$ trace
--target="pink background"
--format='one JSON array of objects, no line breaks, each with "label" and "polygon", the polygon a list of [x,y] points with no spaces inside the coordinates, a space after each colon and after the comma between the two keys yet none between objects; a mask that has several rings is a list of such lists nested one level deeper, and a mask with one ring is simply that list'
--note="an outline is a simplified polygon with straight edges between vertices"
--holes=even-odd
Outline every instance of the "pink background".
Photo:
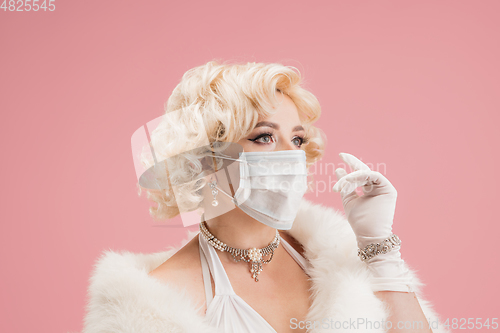
[{"label": "pink background", "polygon": [[[0,88],[2,171],[0,254],[1,273],[0,294],[0,332],[63,332],[81,330],[89,276],[93,263],[103,249],[155,252],[180,243],[186,229],[156,227],[148,212],[149,202],[136,194],[136,179],[130,148],[130,136],[139,127],[162,114],[162,106],[185,71],[215,58],[239,61],[278,62],[297,67],[306,78],[306,85],[319,99],[324,109],[320,126],[328,136],[326,156],[321,163],[341,163],[338,152],[348,152],[371,164],[385,163],[385,173],[399,193],[394,230],[403,240],[402,255],[427,285],[424,291],[442,318],[499,318],[498,195],[496,173],[500,160],[498,156],[500,27],[498,1],[304,1],[210,2],[189,3],[157,1],[56,1],[55,12],[0,12]],[[316,196],[308,193],[308,199],[341,208],[340,196],[328,187]],[[319,184],[335,179],[331,170],[315,177]]]}]

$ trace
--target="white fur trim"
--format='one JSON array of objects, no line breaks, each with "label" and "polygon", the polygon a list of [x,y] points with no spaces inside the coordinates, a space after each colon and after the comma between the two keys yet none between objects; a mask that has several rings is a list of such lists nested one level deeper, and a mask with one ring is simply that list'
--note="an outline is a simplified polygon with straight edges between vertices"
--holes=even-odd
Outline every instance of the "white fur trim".
[{"label": "white fur trim", "polygon": [[[214,333],[219,331],[208,326],[184,292],[159,282],[147,274],[172,256],[178,249],[171,248],[164,252],[148,254],[106,250],[97,261],[91,277],[88,292],[89,299],[82,333],[113,332],[163,332],[199,332]],[[288,232],[303,245],[305,251],[304,255],[311,263],[308,273],[311,277],[313,285],[312,290],[313,303],[306,318],[319,323],[325,318],[337,321],[355,321],[359,318],[375,321],[387,320],[389,315],[388,309],[381,300],[377,298],[371,289],[371,274],[367,266],[357,256],[357,246],[354,233],[343,214],[332,208],[310,202],[304,199],[292,228]],[[421,292],[422,284],[412,269],[410,269],[413,279],[413,287],[426,318],[439,321],[439,329],[433,329],[433,333],[447,333],[430,303],[424,299]],[[183,241],[181,247],[198,234],[198,231],[188,231],[187,239]],[[323,329],[319,326],[310,333],[342,331],[346,330]],[[355,332],[385,332],[384,329],[360,329]]]}]

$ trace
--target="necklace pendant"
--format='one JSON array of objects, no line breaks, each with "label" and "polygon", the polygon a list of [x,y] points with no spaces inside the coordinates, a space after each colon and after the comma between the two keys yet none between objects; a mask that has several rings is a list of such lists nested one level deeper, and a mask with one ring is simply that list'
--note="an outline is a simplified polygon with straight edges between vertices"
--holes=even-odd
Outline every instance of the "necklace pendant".
[{"label": "necklace pendant", "polygon": [[[251,264],[250,272],[257,283],[259,281],[258,276],[263,269],[263,264],[267,264],[273,259],[274,251],[278,246],[280,242],[278,230],[276,230],[276,235],[273,241],[267,246],[261,249],[253,248],[245,250],[231,247],[217,239],[208,229],[205,221],[200,222],[200,233],[211,246],[220,251],[225,251],[232,255],[235,262],[243,261]],[[263,258],[264,255],[270,255],[269,259],[264,261]]]},{"label": "necklace pendant", "polygon": [[252,277],[254,278],[257,283],[259,281],[258,276],[262,270],[262,261],[258,260],[260,261],[252,261],[252,263],[250,271],[253,275]]},{"label": "necklace pendant", "polygon": [[262,257],[262,253],[260,249],[254,248],[250,248],[252,249],[248,249],[248,256],[251,261],[256,261],[254,262],[260,261]]},{"label": "necklace pendant", "polygon": [[252,261],[252,265],[250,270],[253,275],[253,277],[257,283],[258,281],[258,275],[262,270],[262,254],[261,249],[253,248],[249,249],[248,250],[248,256],[251,261]]}]

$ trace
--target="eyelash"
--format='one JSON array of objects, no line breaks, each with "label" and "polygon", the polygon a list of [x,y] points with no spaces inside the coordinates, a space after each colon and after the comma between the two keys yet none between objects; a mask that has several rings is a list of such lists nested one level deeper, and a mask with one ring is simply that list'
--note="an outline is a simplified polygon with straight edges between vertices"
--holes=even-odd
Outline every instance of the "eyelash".
[{"label": "eyelash", "polygon": [[[263,133],[259,135],[255,138],[253,139],[248,139],[251,141],[258,144],[268,144],[270,143],[257,142],[257,140],[263,137],[269,136],[272,137],[272,133],[268,133],[270,132],[266,133]],[[301,141],[300,145],[297,147],[301,147],[303,145],[308,143],[309,141],[308,137],[304,136],[295,136],[294,139],[298,137]]]}]

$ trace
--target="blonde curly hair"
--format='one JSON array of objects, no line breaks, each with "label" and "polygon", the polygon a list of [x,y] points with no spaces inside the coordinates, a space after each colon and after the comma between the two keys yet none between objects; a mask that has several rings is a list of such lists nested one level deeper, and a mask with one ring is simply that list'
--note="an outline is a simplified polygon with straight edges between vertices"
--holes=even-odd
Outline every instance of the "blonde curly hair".
[{"label": "blonde curly hair", "polygon": [[[157,203],[156,207],[150,207],[150,215],[157,220],[171,219],[181,212],[197,210],[203,200],[200,190],[206,185],[206,180],[200,177],[203,172],[198,159],[201,152],[196,153],[196,148],[213,142],[237,142],[249,135],[260,118],[266,118],[273,113],[273,108],[280,103],[276,97],[276,91],[287,94],[297,106],[299,117],[305,130],[308,143],[300,148],[306,152],[307,168],[323,157],[326,140],[324,133],[318,128],[312,125],[320,117],[321,109],[319,102],[313,94],[302,87],[303,78],[297,68],[276,63],[260,63],[232,64],[227,61],[212,60],[203,65],[190,69],[183,75],[180,83],[176,86],[168,100],[165,109],[168,120],[162,121],[151,134],[151,145],[158,161],[169,158],[168,166],[164,182],[166,189],[146,189],[137,184],[140,196],[144,189],[147,193],[147,199]],[[141,159],[146,169],[155,163],[144,153]],[[181,154],[190,151],[192,154]]]}]

